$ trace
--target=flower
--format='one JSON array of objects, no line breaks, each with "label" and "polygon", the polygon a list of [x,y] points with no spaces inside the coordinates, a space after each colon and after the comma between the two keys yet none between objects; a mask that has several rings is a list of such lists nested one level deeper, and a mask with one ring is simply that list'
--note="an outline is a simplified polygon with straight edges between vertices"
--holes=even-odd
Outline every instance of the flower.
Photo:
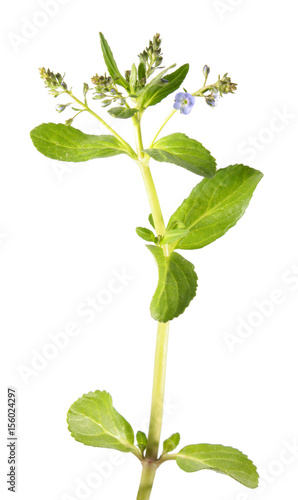
[{"label": "flower", "polygon": [[195,97],[190,94],[186,92],[184,93],[180,92],[176,94],[175,99],[173,106],[176,110],[180,109],[180,113],[185,114],[189,114],[195,103]]},{"label": "flower", "polygon": [[205,98],[206,102],[209,106],[213,107],[213,108],[217,106],[219,97],[220,97],[220,94],[218,90],[213,90],[210,95],[206,96]]}]

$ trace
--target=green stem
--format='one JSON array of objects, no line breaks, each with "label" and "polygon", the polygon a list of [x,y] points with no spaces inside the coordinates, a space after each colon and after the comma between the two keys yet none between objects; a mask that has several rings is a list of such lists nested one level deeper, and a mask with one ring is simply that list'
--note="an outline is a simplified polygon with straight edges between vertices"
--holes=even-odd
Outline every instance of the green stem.
[{"label": "green stem", "polygon": [[175,109],[173,109],[166,118],[161,125],[154,137],[149,147],[150,148],[152,148],[155,142],[161,131],[169,120],[175,114],[177,110]]},{"label": "green stem", "polygon": [[158,323],[154,371],[151,410],[146,458],[150,460],[156,461],[158,457],[158,452],[161,432],[163,415],[164,397],[166,370],[168,344],[169,328],[169,322],[167,323]]},{"label": "green stem", "polygon": [[[178,110],[174,109],[173,109],[162,123],[160,127],[154,137],[149,147],[152,148],[157,138],[164,127],[171,118],[176,112]],[[190,95],[202,97],[206,91],[211,90],[213,86],[212,85],[208,86],[205,86],[205,83],[204,86],[202,88],[195,92]]]},{"label": "green stem", "polygon": [[74,101],[80,105],[108,129],[111,133],[111,134],[115,136],[124,147],[132,158],[135,160],[137,157],[135,152],[127,142],[111,127],[98,115],[92,110],[90,109],[88,105],[84,103],[74,96],[71,91],[67,91],[66,93],[67,93],[71,96]]},{"label": "green stem", "polygon": [[[158,464],[158,455],[163,415],[164,397],[166,370],[167,354],[169,330],[169,322],[167,323],[158,323],[153,382],[151,409],[148,438],[148,443],[145,457],[143,461],[143,470],[138,493],[137,500],[149,500]],[[165,234],[166,230],[156,190],[149,167],[149,160],[144,153],[140,123],[140,116],[132,118],[135,131],[136,147],[138,158],[138,163],[142,174],[148,197],[154,223],[157,234],[161,235]],[[168,255],[169,250],[167,245],[163,245],[164,254]]]},{"label": "green stem", "polygon": [[154,480],[157,468],[155,464],[149,462],[145,462],[143,466],[143,469],[139,488],[137,496],[137,500],[149,500],[151,493]]},{"label": "green stem", "polygon": [[[163,416],[164,396],[167,356],[169,328],[169,322],[167,323],[158,323],[157,337],[155,359],[153,383],[151,410],[146,456],[143,463],[143,469],[138,492],[137,500],[149,500],[151,493],[157,467],[159,466],[158,455]],[[165,462],[165,458],[160,462]]]},{"label": "green stem", "polygon": [[[149,166],[149,157],[144,155],[143,150],[143,144],[140,123],[140,119],[133,117],[133,121],[135,133],[136,147],[137,152],[138,156],[138,162],[141,172],[145,186],[149,202],[154,223],[157,235],[161,236],[165,234],[166,230],[163,218],[159,201],[154,183]],[[163,248],[166,255],[168,251],[166,244]]]}]

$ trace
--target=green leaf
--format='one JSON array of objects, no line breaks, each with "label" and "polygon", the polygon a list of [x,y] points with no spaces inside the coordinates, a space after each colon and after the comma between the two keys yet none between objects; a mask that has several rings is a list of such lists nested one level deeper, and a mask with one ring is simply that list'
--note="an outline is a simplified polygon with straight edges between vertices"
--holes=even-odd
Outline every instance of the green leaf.
[{"label": "green leaf", "polygon": [[157,74],[145,87],[137,92],[138,97],[139,96],[143,96],[146,95],[147,91],[153,87],[157,86],[159,87],[164,85],[164,83],[162,83],[162,80],[165,74],[171,69],[177,65],[174,64],[168,67],[169,68],[164,69]]},{"label": "green leaf", "polygon": [[155,257],[158,267],[159,278],[157,287],[151,302],[150,309],[151,315],[156,321],[163,322],[167,322],[182,314],[196,294],[197,284],[197,276],[194,270],[193,264],[186,260],[179,254],[174,252],[169,256],[165,256],[161,248],[153,245],[147,245],[147,247]]},{"label": "green leaf", "polygon": [[134,108],[127,108],[119,106],[120,107],[115,107],[108,110],[108,113],[115,118],[127,119],[135,115],[138,111],[138,109]]},{"label": "green leaf", "polygon": [[144,152],[157,161],[172,163],[182,167],[198,175],[211,178],[215,175],[216,169],[216,162],[208,150],[203,147],[202,144],[195,140],[188,137],[184,134],[180,133],[175,133],[168,136],[164,137],[157,141],[151,149],[144,150]]},{"label": "green leaf", "polygon": [[135,450],[134,441],[134,434],[131,426],[115,409],[112,404],[112,398],[106,391],[97,391],[82,395],[70,408],[67,415],[68,428],[73,438],[86,445],[97,447],[111,448],[125,452],[130,452]]},{"label": "green leaf", "polygon": [[177,455],[176,460],[179,467],[186,472],[193,472],[205,469],[213,470],[227,475],[244,485],[250,488],[256,488],[258,485],[258,475],[256,467],[248,457],[238,450],[231,447],[226,447],[221,445],[199,444],[184,447]]},{"label": "green leaf", "polygon": [[161,245],[163,245],[171,243],[176,241],[187,235],[189,232],[189,230],[187,229],[177,229],[179,228],[171,230],[170,230],[165,233],[160,242]]},{"label": "green leaf", "polygon": [[31,131],[30,135],[34,145],[38,151],[47,157],[57,160],[72,162],[80,162],[90,160],[96,158],[101,158],[113,156],[125,153],[128,154],[120,142],[113,135],[88,135],[73,127],[62,124],[47,123],[36,127]]},{"label": "green leaf", "polygon": [[101,46],[104,59],[106,65],[109,73],[112,78],[116,84],[120,85],[126,89],[127,90],[129,90],[129,84],[121,74],[118,68],[116,63],[112,52],[107,41],[102,33],[99,33],[100,37]]},{"label": "green leaf", "polygon": [[190,233],[183,238],[174,246],[183,249],[195,249],[204,247],[223,235],[242,217],[248,205],[256,187],[263,176],[262,172],[243,165],[233,165],[226,168],[218,170],[213,179],[204,179],[194,188],[189,196],[171,217],[168,226],[169,228],[176,220],[183,222]]},{"label": "green leaf", "polygon": [[148,219],[152,227],[155,229],[155,227],[153,217],[151,212],[148,217]]},{"label": "green leaf", "polygon": [[136,230],[137,235],[144,240],[150,242],[155,242],[156,238],[153,232],[150,230],[146,228],[141,227],[137,227]]},{"label": "green leaf", "polygon": [[140,106],[143,108],[157,104],[180,87],[186,76],[189,70],[189,64],[185,64],[175,71],[165,76],[168,81],[168,83],[162,86],[154,85],[146,89],[146,91],[141,95],[140,102]]},{"label": "green leaf", "polygon": [[136,435],[137,444],[142,454],[143,454],[147,447],[148,441],[147,437],[145,433],[141,431],[138,431]]},{"label": "green leaf", "polygon": [[133,93],[135,90],[137,79],[137,69],[135,64],[133,64],[132,67],[130,76],[129,81],[130,91],[133,95]]},{"label": "green leaf", "polygon": [[138,69],[138,77],[139,81],[143,80],[146,76],[146,63],[143,61],[142,60],[139,64]]},{"label": "green leaf", "polygon": [[171,452],[179,445],[180,439],[180,434],[178,433],[173,433],[169,438],[164,441],[163,446],[163,452],[162,454],[164,455]]}]

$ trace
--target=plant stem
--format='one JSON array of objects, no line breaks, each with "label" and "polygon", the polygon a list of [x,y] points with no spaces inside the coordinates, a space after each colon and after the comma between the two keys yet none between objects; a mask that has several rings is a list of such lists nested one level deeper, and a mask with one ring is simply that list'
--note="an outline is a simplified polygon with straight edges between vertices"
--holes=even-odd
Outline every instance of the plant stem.
[{"label": "plant stem", "polygon": [[[158,455],[163,415],[164,397],[166,370],[169,329],[169,328],[169,323],[158,323],[155,357],[151,409],[148,438],[148,443],[145,457],[143,461],[143,469],[138,493],[137,500],[149,500],[158,464]],[[140,117],[134,116],[133,120],[136,142],[136,149],[138,156],[138,163],[140,167],[147,193],[154,223],[157,234],[161,235],[165,234],[166,230],[156,190],[149,167],[149,158],[146,158],[143,152],[143,146],[140,122]],[[163,249],[165,256],[169,253],[168,245],[164,245]]]},{"label": "plant stem", "polygon": [[150,460],[156,461],[158,457],[158,453],[163,415],[164,397],[166,370],[168,342],[169,328],[169,322],[167,323],[158,323],[155,359],[153,382],[151,410],[146,458]]},{"label": "plant stem", "polygon": [[111,134],[115,136],[118,140],[125,148],[129,154],[133,159],[136,159],[137,157],[135,152],[127,142],[111,127],[98,115],[92,110],[90,109],[88,105],[84,103],[73,95],[71,91],[67,91],[66,93],[68,93],[76,103],[80,105],[108,129]]},{"label": "plant stem", "polygon": [[146,456],[143,463],[143,469],[137,497],[137,500],[149,500],[155,476],[156,470],[158,466],[158,455],[163,415],[164,395],[166,371],[167,355],[169,327],[169,322],[167,323],[158,323],[157,337],[155,357],[152,397],[151,410]]},{"label": "plant stem", "polygon": [[155,464],[149,462],[145,462],[143,466],[143,469],[139,488],[137,496],[137,500],[149,500],[151,493],[157,467],[156,466]]},{"label": "plant stem", "polygon": [[173,109],[166,118],[161,125],[154,137],[149,147],[150,148],[152,148],[155,142],[161,131],[169,120],[175,114],[177,110],[175,109]]},{"label": "plant stem", "polygon": [[[143,146],[141,130],[140,123],[140,119],[133,117],[133,121],[135,133],[136,146],[136,150],[138,155],[138,162],[144,182],[150,206],[155,227],[157,235],[161,236],[165,234],[166,230],[163,218],[159,201],[154,183],[149,166],[149,159],[151,158],[146,158],[143,152]],[[167,245],[163,245],[165,255],[167,255],[168,250]]]},{"label": "plant stem", "polygon": [[[152,148],[157,138],[164,127],[171,118],[176,112],[178,110],[174,109],[173,109],[162,123],[161,125],[150,144],[149,148]],[[208,86],[205,86],[205,83],[204,86],[202,88],[195,92],[190,95],[202,97],[206,91],[211,90],[212,90],[213,86],[212,85]]]}]

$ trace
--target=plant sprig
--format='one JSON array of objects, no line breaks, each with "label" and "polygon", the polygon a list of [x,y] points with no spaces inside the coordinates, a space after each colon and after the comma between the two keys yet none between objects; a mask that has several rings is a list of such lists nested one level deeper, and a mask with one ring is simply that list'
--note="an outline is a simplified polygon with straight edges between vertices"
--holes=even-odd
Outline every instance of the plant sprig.
[{"label": "plant sprig", "polygon": [[[150,421],[147,435],[139,430],[136,435],[136,445],[133,428],[114,408],[111,396],[105,391],[88,392],[71,405],[67,418],[69,429],[74,438],[85,445],[110,448],[135,455],[142,464],[142,473],[137,500],[149,500],[156,471],[165,461],[175,461],[183,471],[192,472],[207,469],[226,474],[249,488],[256,488],[258,484],[258,474],[255,465],[242,453],[234,448],[215,444],[199,444],[184,446],[179,452],[171,453],[179,446],[180,434],[176,432],[164,441],[161,453],[160,449],[168,340],[170,321],[182,314],[195,297],[197,289],[197,276],[194,265],[176,251],[181,249],[186,250],[199,249],[213,242],[232,228],[243,215],[263,174],[241,163],[217,170],[215,158],[201,143],[180,132],[159,138],[162,130],[177,111],[186,116],[192,111],[197,98],[203,97],[208,106],[214,107],[223,95],[235,92],[237,87],[226,73],[212,84],[208,84],[210,69],[206,64],[203,69],[203,86],[192,94],[181,88],[189,70],[189,65],[185,64],[171,73],[174,65],[162,69],[161,39],[159,33],[155,35],[144,51],[140,53],[138,66],[133,63],[131,69],[122,74],[119,70],[106,38],[100,32],[100,42],[107,71],[101,76],[95,75],[92,79],[93,88],[83,83],[83,100],[76,97],[66,84],[64,75],[40,68],[40,75],[49,91],[55,98],[65,94],[79,107],[71,107],[77,113],[64,124],[43,124],[32,130],[31,135],[34,146],[45,156],[62,161],[78,162],[124,154],[128,156],[136,163],[142,174],[150,208],[149,222],[152,228],[140,227],[136,229],[138,236],[147,242],[147,247],[155,260],[158,270],[158,283],[150,305],[151,316],[157,321],[157,337]],[[149,166],[151,158],[158,162],[168,162],[203,177],[165,224],[155,186]],[[157,104],[177,90],[171,111],[158,128],[150,144],[144,148],[141,127],[141,120],[147,108]],[[135,131],[135,143],[133,147],[96,112],[87,103],[87,93],[93,89],[93,98],[101,103],[115,119],[130,119]],[[72,127],[73,120],[83,112],[88,112],[107,129],[108,135],[88,135]],[[57,105],[57,110],[60,114],[70,107],[71,103]]]}]

